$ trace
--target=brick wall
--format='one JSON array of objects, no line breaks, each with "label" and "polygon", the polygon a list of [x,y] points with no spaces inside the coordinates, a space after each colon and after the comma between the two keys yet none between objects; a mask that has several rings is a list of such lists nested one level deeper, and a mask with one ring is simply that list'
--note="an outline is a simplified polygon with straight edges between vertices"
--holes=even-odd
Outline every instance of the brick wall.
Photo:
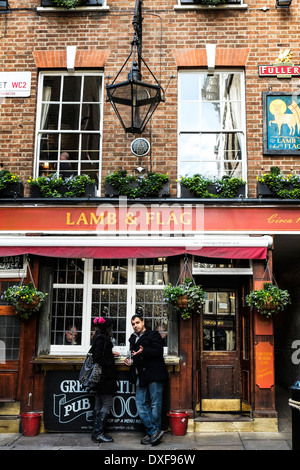
[{"label": "brick wall", "polygon": [[[249,195],[254,197],[256,176],[261,167],[267,170],[271,165],[278,165],[285,171],[300,171],[300,164],[298,156],[269,157],[262,154],[263,121],[262,112],[262,92],[267,90],[289,92],[298,90],[299,79],[262,78],[258,76],[258,65],[273,64],[281,48],[291,48],[295,64],[300,64],[300,49],[297,6],[294,0],[289,10],[275,9],[275,0],[269,0],[265,2],[250,0],[246,10],[218,10],[214,8],[198,11],[173,9],[178,0],[144,0],[143,43],[143,55],[148,65],[167,90],[165,103],[161,103],[152,120],[150,137],[149,128],[143,135],[151,139],[153,169],[169,173],[175,189],[177,172],[177,64],[173,53],[182,49],[197,50],[199,56],[204,52],[206,42],[217,44],[218,65],[232,65],[232,56],[236,61],[240,54],[239,49],[249,49],[245,66],[246,78],[247,141]],[[63,13],[37,13],[38,1],[28,0],[14,1],[10,0],[11,13],[0,15],[0,71],[32,71],[32,92],[30,98],[7,98],[0,103],[0,132],[1,146],[0,163],[19,174],[25,182],[33,171],[37,70],[34,51],[60,51],[59,55],[66,50],[66,45],[76,45],[83,61],[87,52],[98,51],[109,51],[104,70],[105,77],[112,76],[104,82],[112,80],[130,52],[130,45],[133,35],[132,22],[135,0],[125,1],[107,0],[110,10],[106,12]],[[149,157],[137,158],[131,154],[130,147],[133,135],[125,135],[110,105],[105,103],[104,107],[103,150],[103,176],[109,170],[123,168],[130,170],[140,165],[149,169]],[[189,55],[186,67],[200,65]],[[230,58],[226,49],[234,52]],[[44,67],[43,63],[37,62],[38,66]],[[218,53],[221,48],[225,55]],[[169,83],[171,74],[175,76]],[[94,64],[91,58],[90,67]]]}]

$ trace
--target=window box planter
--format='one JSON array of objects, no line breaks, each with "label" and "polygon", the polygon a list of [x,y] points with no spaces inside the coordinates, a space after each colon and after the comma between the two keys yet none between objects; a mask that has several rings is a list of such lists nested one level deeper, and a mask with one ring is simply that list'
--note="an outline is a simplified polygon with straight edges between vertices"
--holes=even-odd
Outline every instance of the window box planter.
[{"label": "window box planter", "polygon": [[[97,6],[101,7],[104,6],[104,0],[83,0],[77,6],[84,7],[88,7],[93,6],[93,7]],[[67,9],[71,7],[61,5],[57,5],[54,1],[55,0],[41,0],[41,6],[43,7],[47,7],[58,8]],[[72,8],[76,8],[76,6],[75,7]]]},{"label": "window box planter", "polygon": [[160,173],[149,172],[147,177],[141,176],[127,175],[127,170],[121,170],[105,176],[105,195],[108,197],[126,196],[132,198],[161,197],[170,196],[170,184],[168,175],[164,175]]},{"label": "window box planter", "polygon": [[269,173],[265,173],[257,177],[257,197],[262,198],[270,198],[293,199],[300,199],[300,176],[292,174],[284,175],[278,167],[271,167]]},{"label": "window box planter", "polygon": [[[30,189],[30,197],[33,198],[43,198],[48,197],[43,195],[41,189],[33,185]],[[80,197],[95,197],[96,193],[96,186],[94,185],[88,185],[85,189],[85,193]],[[57,188],[57,192],[60,194],[56,196],[48,196],[51,197],[68,197],[66,194],[67,190],[68,189],[63,186],[61,186]]]},{"label": "window box planter", "polygon": [[273,192],[267,185],[267,184],[260,182],[258,182],[257,185],[257,197],[268,198],[272,198],[276,197]]},{"label": "window box planter", "polygon": [[53,176],[45,177],[40,177],[36,179],[30,178],[28,182],[30,187],[30,196],[33,198],[44,198],[67,197],[65,198],[91,197],[95,197],[96,188],[95,181],[86,175],[78,175],[74,177],[65,179],[55,174]]},{"label": "window box planter", "polygon": [[[188,188],[184,186],[181,186],[181,197],[184,198],[214,198],[212,197],[218,198],[222,198],[218,194],[216,186],[212,185],[208,186],[207,191],[209,194],[206,196],[200,196],[196,195]],[[245,197],[245,186],[239,186],[237,189],[236,194],[230,198],[232,198]]]},{"label": "window box planter", "polygon": [[22,198],[24,195],[24,187],[22,183],[20,182],[16,183],[12,183],[10,184],[4,189],[0,192],[0,198]]},{"label": "window box planter", "polygon": [[[109,182],[105,181],[105,196],[110,197],[114,197],[125,196],[126,194],[126,190],[122,191],[120,191],[111,184]],[[133,190],[137,189],[138,186],[136,182],[132,182],[128,183],[128,188],[129,190]]]},{"label": "window box planter", "polygon": [[180,178],[181,190],[181,198],[202,198],[206,199],[213,198],[236,198],[241,196],[245,197],[245,183],[242,179],[223,176],[221,179],[211,180],[198,174],[191,177]]}]

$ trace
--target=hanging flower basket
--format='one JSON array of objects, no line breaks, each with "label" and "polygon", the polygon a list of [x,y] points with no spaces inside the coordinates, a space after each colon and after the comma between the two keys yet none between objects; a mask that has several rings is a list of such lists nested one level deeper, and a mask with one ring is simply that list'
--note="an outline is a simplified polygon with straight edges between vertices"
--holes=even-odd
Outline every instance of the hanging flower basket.
[{"label": "hanging flower basket", "polygon": [[47,294],[37,290],[33,283],[31,282],[26,285],[24,284],[19,286],[17,285],[12,286],[7,289],[2,296],[3,300],[7,302],[13,306],[17,314],[21,317],[27,319],[35,312],[39,310]]},{"label": "hanging flower basket", "polygon": [[201,287],[194,284],[192,279],[186,277],[181,284],[174,286],[170,284],[163,289],[163,300],[173,306],[183,319],[189,319],[194,311],[198,313],[201,312],[205,294]]},{"label": "hanging flower basket", "polygon": [[250,292],[245,298],[247,305],[252,307],[256,309],[260,314],[264,315],[269,318],[273,314],[284,310],[287,305],[291,303],[290,296],[287,290],[282,290],[277,286],[269,282],[263,283],[263,288],[259,290],[255,290]]},{"label": "hanging flower basket", "polygon": [[177,303],[177,307],[180,309],[187,308],[188,306],[189,298],[188,300],[188,295],[183,295],[179,297]]}]

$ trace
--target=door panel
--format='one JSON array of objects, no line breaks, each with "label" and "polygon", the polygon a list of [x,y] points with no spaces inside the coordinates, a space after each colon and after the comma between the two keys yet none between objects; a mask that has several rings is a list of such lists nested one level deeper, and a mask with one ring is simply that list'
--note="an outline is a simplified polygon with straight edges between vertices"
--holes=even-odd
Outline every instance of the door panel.
[{"label": "door panel", "polygon": [[200,347],[201,399],[201,411],[239,411],[241,404],[240,361],[240,354],[238,346],[239,342],[238,317],[236,293],[234,290],[220,290],[222,289],[208,292],[203,310],[202,319],[200,323],[200,338],[202,338]]}]

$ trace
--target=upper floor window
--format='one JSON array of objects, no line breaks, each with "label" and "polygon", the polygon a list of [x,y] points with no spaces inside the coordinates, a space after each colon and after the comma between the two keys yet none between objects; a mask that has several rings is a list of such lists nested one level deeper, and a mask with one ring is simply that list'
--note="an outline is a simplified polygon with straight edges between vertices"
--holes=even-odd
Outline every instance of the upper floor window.
[{"label": "upper floor window", "polygon": [[87,174],[98,183],[100,179],[101,148],[103,75],[99,73],[50,73],[40,73],[39,84],[36,144],[36,157],[35,176],[50,175],[54,173],[59,173],[66,177],[79,174]]},{"label": "upper floor window", "polygon": [[221,71],[209,76],[206,72],[183,72],[179,74],[178,143],[179,154],[178,171],[179,177],[189,175],[200,174],[210,177],[221,177],[226,174],[232,177],[246,178],[245,112],[244,85],[244,72]]}]

